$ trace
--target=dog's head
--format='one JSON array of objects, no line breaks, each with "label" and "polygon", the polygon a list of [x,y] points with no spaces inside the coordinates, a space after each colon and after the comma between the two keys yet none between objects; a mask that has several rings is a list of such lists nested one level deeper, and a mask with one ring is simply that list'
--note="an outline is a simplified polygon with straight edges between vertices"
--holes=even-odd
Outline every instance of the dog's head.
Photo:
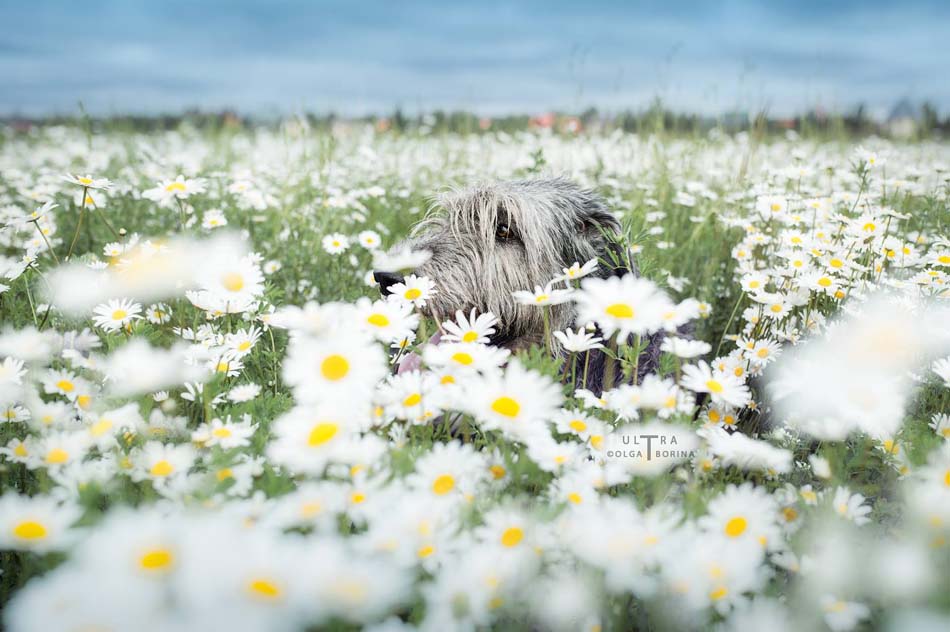
[{"label": "dog's head", "polygon": [[[503,345],[537,336],[543,331],[543,315],[537,307],[521,305],[512,297],[512,292],[542,287],[574,263],[599,258],[603,263],[617,260],[610,252],[620,227],[599,196],[565,179],[556,178],[493,183],[449,192],[439,196],[426,218],[415,227],[409,239],[397,247],[429,251],[432,257],[414,272],[428,277],[434,282],[437,292],[426,308],[436,319],[453,316],[457,310],[485,312],[490,311],[500,320],[494,343]],[[552,307],[552,324],[566,326],[572,319],[571,306]],[[378,271],[375,275],[384,295],[390,286],[402,280],[398,275]],[[601,273],[613,272],[609,263]]]}]

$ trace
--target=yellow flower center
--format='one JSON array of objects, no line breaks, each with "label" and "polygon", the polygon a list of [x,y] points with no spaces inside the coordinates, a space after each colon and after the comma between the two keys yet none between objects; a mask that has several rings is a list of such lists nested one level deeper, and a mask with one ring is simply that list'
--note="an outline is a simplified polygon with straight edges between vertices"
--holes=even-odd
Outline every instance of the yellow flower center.
[{"label": "yellow flower center", "polygon": [[417,299],[421,296],[422,292],[417,288],[410,288],[404,293],[404,297],[408,300],[413,300]]},{"label": "yellow flower center", "polygon": [[454,361],[459,364],[465,365],[467,366],[472,364],[474,360],[470,354],[463,352],[457,352],[450,358]]},{"label": "yellow flower center", "polygon": [[389,325],[390,321],[384,314],[374,313],[367,318],[367,322],[372,325],[378,327],[385,327]]},{"label": "yellow flower center", "polygon": [[173,563],[174,557],[169,549],[160,548],[147,551],[139,558],[139,563],[142,568],[149,571],[161,571],[166,569]]},{"label": "yellow flower center", "polygon": [[431,556],[435,552],[435,548],[431,545],[427,545],[422,547],[418,550],[417,554],[419,558],[425,558]]},{"label": "yellow flower center", "polygon": [[337,381],[345,377],[349,371],[349,363],[346,358],[338,354],[333,354],[325,358],[321,365],[321,372],[324,378],[331,381]]},{"label": "yellow flower center", "polygon": [[513,418],[517,416],[520,410],[520,406],[517,401],[507,396],[503,396],[498,398],[492,403],[491,408],[494,412],[506,417]]},{"label": "yellow flower center", "polygon": [[832,281],[830,278],[826,277],[822,277],[818,279],[817,284],[822,287],[826,288],[831,286],[832,285]]},{"label": "yellow flower center", "polygon": [[577,492],[573,492],[568,494],[567,498],[571,503],[575,504],[579,504],[582,502],[582,498]]},{"label": "yellow flower center", "polygon": [[91,395],[80,395],[76,401],[77,404],[81,409],[86,410],[90,407],[92,400]]},{"label": "yellow flower center", "polygon": [[94,437],[98,437],[104,434],[112,428],[113,422],[109,419],[101,419],[90,427],[90,432]]},{"label": "yellow flower center", "polygon": [[634,311],[630,305],[623,303],[616,303],[609,306],[605,309],[606,314],[619,319],[631,319],[634,315]]},{"label": "yellow flower center", "polygon": [[501,537],[501,544],[509,548],[517,545],[522,541],[524,534],[523,530],[518,527],[510,527],[504,531]]},{"label": "yellow flower center", "polygon": [[720,586],[714,590],[710,592],[710,599],[715,602],[724,598],[728,595],[728,589],[724,586]]},{"label": "yellow flower center", "polygon": [[506,471],[504,467],[500,465],[492,465],[489,469],[494,479],[496,480],[500,479],[504,477],[506,473]]},{"label": "yellow flower center", "polygon": [[546,294],[541,294],[535,297],[536,304],[537,303],[542,303],[546,301],[550,298],[550,296]]},{"label": "yellow flower center", "polygon": [[403,406],[408,407],[416,406],[422,399],[420,393],[414,393],[406,397],[403,401]]},{"label": "yellow flower center", "polygon": [[216,473],[216,477],[219,482],[222,482],[230,478],[233,478],[233,471],[229,468],[225,468],[220,470]]},{"label": "yellow flower center", "polygon": [[351,496],[351,502],[354,504],[360,504],[366,501],[366,497],[364,493],[358,492],[354,492]]},{"label": "yellow flower center", "polygon": [[722,385],[718,380],[711,379],[706,382],[706,386],[709,392],[718,394],[723,392],[724,389]]},{"label": "yellow flower center", "polygon": [[252,344],[250,341],[242,341],[238,346],[238,350],[241,351],[246,351],[251,348]]},{"label": "yellow flower center", "polygon": [[28,452],[24,444],[20,443],[14,449],[14,454],[19,457],[24,457],[28,456]]},{"label": "yellow flower center", "polygon": [[775,304],[771,305],[770,310],[774,313],[779,313],[783,310],[781,304]]},{"label": "yellow flower center", "polygon": [[761,286],[760,281],[754,280],[748,283],[748,284],[751,289],[755,289]]},{"label": "yellow flower center", "polygon": [[111,316],[112,320],[119,321],[125,319],[128,315],[127,311],[122,309],[118,309],[113,312]]},{"label": "yellow flower center", "polygon": [[761,359],[768,357],[769,353],[769,352],[768,348],[760,348],[756,353],[757,357]]},{"label": "yellow flower center", "polygon": [[453,376],[449,374],[443,376],[440,380],[440,384],[444,385],[447,384],[453,384],[456,382],[454,376]]},{"label": "yellow flower center", "polygon": [[587,428],[587,424],[583,421],[579,419],[575,419],[570,421],[569,426],[574,430],[578,432],[584,432]]},{"label": "yellow flower center", "polygon": [[938,262],[942,264],[950,264],[950,255],[942,255],[938,257]]},{"label": "yellow flower center", "polygon": [[86,177],[78,177],[77,180],[81,185],[87,186],[93,183],[93,179]]},{"label": "yellow flower center", "polygon": [[159,477],[165,477],[171,474],[174,470],[174,468],[170,462],[166,460],[160,460],[151,467],[150,472],[151,475]]},{"label": "yellow flower center", "polygon": [[69,456],[68,452],[60,448],[53,448],[46,454],[46,462],[50,464],[61,464],[66,462],[69,460]]},{"label": "yellow flower center", "polygon": [[462,341],[468,343],[476,341],[479,337],[477,332],[473,331],[467,331],[462,337]]},{"label": "yellow flower center", "polygon": [[222,276],[221,281],[222,284],[225,289],[231,292],[238,292],[242,290],[245,284],[242,275],[236,272],[230,272]]},{"label": "yellow flower center", "polygon": [[339,429],[338,424],[330,422],[322,422],[316,424],[312,429],[308,437],[308,445],[314,447],[322,445],[333,439]]},{"label": "yellow flower center", "polygon": [[746,519],[741,516],[735,516],[726,523],[724,531],[727,536],[731,538],[735,538],[740,536],[746,531],[748,524]]},{"label": "yellow flower center", "polygon": [[71,392],[75,389],[75,385],[70,380],[64,379],[56,382],[56,387],[60,390],[66,392]]},{"label": "yellow flower center", "polygon": [[872,232],[876,229],[876,225],[872,222],[868,222],[861,228],[866,232]]},{"label": "yellow flower center", "polygon": [[175,181],[165,186],[165,192],[182,192],[186,191],[186,187],[184,183],[180,181]]},{"label": "yellow flower center", "polygon": [[310,518],[316,515],[322,511],[322,505],[318,502],[313,501],[302,504],[300,514],[305,518]]},{"label": "yellow flower center", "polygon": [[215,428],[212,432],[212,435],[218,438],[227,438],[233,435],[230,429],[224,427]]},{"label": "yellow flower center", "polygon": [[28,520],[18,523],[13,529],[13,533],[15,537],[24,540],[37,540],[45,538],[48,533],[47,528],[41,523],[36,521]]},{"label": "yellow flower center", "polygon": [[266,579],[255,579],[248,583],[247,587],[250,593],[256,597],[262,597],[269,600],[279,598],[282,592],[279,586],[273,582]]},{"label": "yellow flower center", "polygon": [[437,495],[444,495],[450,492],[454,488],[455,482],[454,478],[448,474],[443,474],[436,478],[432,486],[433,492]]}]

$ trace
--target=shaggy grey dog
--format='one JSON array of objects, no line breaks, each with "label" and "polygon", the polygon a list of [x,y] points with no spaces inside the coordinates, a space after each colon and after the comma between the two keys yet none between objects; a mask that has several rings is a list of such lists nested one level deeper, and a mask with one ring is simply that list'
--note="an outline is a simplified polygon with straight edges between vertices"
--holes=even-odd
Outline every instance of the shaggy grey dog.
[{"label": "shaggy grey dog", "polygon": [[[438,292],[425,308],[438,323],[460,310],[467,315],[474,308],[478,313],[491,312],[500,320],[491,342],[514,350],[543,342],[545,328],[542,310],[535,306],[518,304],[511,293],[543,286],[574,263],[598,259],[600,277],[638,273],[629,250],[619,245],[620,225],[599,195],[562,177],[482,184],[440,195],[425,219],[413,229],[410,238],[395,247],[429,251],[432,257],[414,272],[431,278]],[[578,384],[599,394],[604,387],[604,374],[619,376],[621,371],[607,368],[608,356],[598,351],[590,354],[587,384]],[[552,331],[575,326],[576,313],[572,302],[549,307]],[[640,376],[656,369],[660,340],[655,336],[648,344],[637,366]],[[374,275],[383,294],[403,277],[378,270]]]}]

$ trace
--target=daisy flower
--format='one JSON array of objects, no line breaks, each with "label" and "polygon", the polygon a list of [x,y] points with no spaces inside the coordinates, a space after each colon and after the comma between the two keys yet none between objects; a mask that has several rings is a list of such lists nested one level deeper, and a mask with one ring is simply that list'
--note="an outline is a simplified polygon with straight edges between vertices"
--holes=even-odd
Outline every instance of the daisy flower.
[{"label": "daisy flower", "polygon": [[412,312],[412,305],[399,301],[371,300],[364,297],[357,300],[355,317],[357,323],[366,331],[381,342],[387,343],[408,338],[419,324],[419,317]]},{"label": "daisy flower", "polygon": [[578,262],[573,263],[569,268],[562,269],[562,275],[556,278],[551,282],[564,281],[570,281],[582,278],[594,272],[598,267],[598,260],[595,258],[588,261],[581,266]]},{"label": "daisy flower", "polygon": [[163,303],[156,303],[149,306],[146,310],[146,318],[150,323],[158,325],[167,323],[171,320],[172,312],[171,308],[167,305]]},{"label": "daisy flower", "polygon": [[10,549],[43,553],[64,549],[71,544],[74,534],[68,529],[82,516],[82,509],[70,503],[63,503],[51,497],[45,496],[28,497],[12,492],[8,492],[0,496],[0,549]]},{"label": "daisy flower", "polygon": [[93,311],[93,320],[96,325],[107,331],[118,331],[124,328],[134,320],[141,318],[141,305],[128,299],[114,299],[99,305]]},{"label": "daisy flower", "polygon": [[423,374],[418,371],[407,371],[391,377],[380,389],[380,402],[385,404],[386,413],[389,417],[406,420],[417,423],[427,423],[436,417],[441,411],[439,398],[436,391],[435,376],[428,374]]},{"label": "daisy flower", "polygon": [[751,348],[745,349],[745,354],[753,364],[760,366],[765,366],[774,360],[780,355],[782,350],[781,346],[777,341],[768,339],[762,339],[753,342]]},{"label": "daisy flower", "polygon": [[97,189],[108,190],[112,185],[110,180],[103,178],[96,178],[90,175],[80,175],[68,174],[62,178],[67,182],[81,186],[88,189]]},{"label": "daisy flower", "polygon": [[191,435],[191,441],[203,447],[219,446],[224,449],[230,449],[246,447],[250,445],[250,440],[258,426],[252,423],[250,415],[245,415],[243,419],[239,422],[232,421],[229,415],[225,421],[218,418],[213,419],[210,423],[202,424]]},{"label": "daisy flower", "polygon": [[261,388],[258,384],[252,383],[248,383],[235,386],[228,392],[227,396],[229,400],[235,403],[242,403],[250,401],[256,398],[261,393]]},{"label": "daisy flower", "polygon": [[950,415],[941,413],[936,413],[932,416],[932,420],[929,425],[937,435],[945,439],[950,440]]},{"label": "daisy flower", "polygon": [[164,444],[157,441],[148,441],[130,457],[133,464],[131,474],[132,480],[137,481],[151,480],[156,486],[163,486],[171,480],[184,476],[193,465],[196,458],[195,450],[191,445],[185,444],[178,445]]},{"label": "daisy flower", "polygon": [[228,224],[227,220],[223,212],[219,209],[212,209],[205,212],[202,217],[202,227],[206,230],[210,230],[223,227]]},{"label": "daisy flower", "polygon": [[243,304],[262,295],[264,290],[264,278],[257,260],[249,255],[236,260],[218,260],[198,273],[198,283],[202,290],[210,295],[212,299],[234,305]]},{"label": "daisy flower", "polygon": [[54,469],[63,467],[71,463],[82,461],[91,447],[91,441],[89,435],[83,431],[62,431],[48,433],[38,441],[35,451],[36,465]]},{"label": "daisy flower", "polygon": [[408,275],[403,282],[397,283],[389,287],[389,292],[388,299],[405,302],[416,307],[425,307],[426,301],[433,297],[437,291],[433,282],[427,277],[419,277],[415,275]]},{"label": "daisy flower", "polygon": [[142,196],[147,199],[152,200],[164,207],[171,206],[178,200],[183,200],[195,194],[199,194],[205,191],[205,180],[200,178],[192,179],[186,179],[183,175],[179,175],[173,180],[163,180],[158,183],[156,187],[143,191]]},{"label": "daisy flower", "polygon": [[80,379],[74,374],[68,371],[62,370],[58,371],[51,371],[44,376],[42,380],[44,388],[44,392],[48,394],[58,394],[73,399],[75,396]]},{"label": "daisy flower", "polygon": [[837,487],[832,502],[832,507],[837,514],[853,522],[858,525],[863,525],[869,523],[871,519],[866,516],[871,513],[872,508],[864,503],[866,499],[862,494],[852,494],[848,488],[844,487]]},{"label": "daisy flower", "polygon": [[779,509],[775,500],[762,488],[746,483],[740,486],[729,485],[723,493],[711,500],[707,508],[707,514],[698,520],[698,525],[708,533],[726,544],[756,544],[763,550],[777,546],[781,543],[781,533],[778,521]]},{"label": "daisy flower", "polygon": [[473,493],[488,472],[483,455],[472,448],[471,444],[453,443],[436,443],[431,451],[418,458],[415,464],[415,472],[407,480],[407,484],[414,490],[436,500],[462,499],[464,495]]},{"label": "daisy flower", "polygon": [[866,605],[858,602],[850,602],[839,599],[832,595],[823,595],[821,599],[821,606],[825,622],[833,632],[847,632],[855,628],[870,617],[871,611]]},{"label": "daisy flower", "polygon": [[249,354],[253,349],[259,340],[262,332],[258,327],[253,327],[249,329],[243,329],[225,335],[224,346],[236,357],[243,357]]},{"label": "daisy flower", "polygon": [[7,385],[20,385],[22,382],[22,376],[26,374],[23,361],[13,357],[6,357],[0,364],[0,387]]},{"label": "daisy flower", "polygon": [[616,332],[620,343],[626,343],[630,335],[640,335],[654,332],[662,327],[663,316],[664,312],[673,311],[674,307],[667,297],[651,282],[629,274],[622,277],[611,277],[606,279],[588,278],[581,282],[582,291],[576,295],[578,313],[577,322],[581,324],[596,323],[608,338]]},{"label": "daisy flower", "polygon": [[756,210],[763,218],[780,217],[788,210],[788,201],[786,197],[778,195],[764,195],[757,198],[756,203]]},{"label": "daisy flower", "polygon": [[575,291],[568,289],[554,289],[549,285],[542,289],[540,286],[536,286],[533,292],[527,291],[518,291],[512,292],[512,295],[517,302],[524,305],[544,306],[561,304],[570,301]]},{"label": "daisy flower", "polygon": [[673,336],[666,336],[661,344],[661,351],[667,352],[684,359],[690,359],[698,357],[710,352],[712,348],[710,344],[703,341],[685,339]]},{"label": "daisy flower", "polygon": [[379,247],[381,243],[380,235],[376,232],[371,230],[364,230],[358,234],[357,239],[362,247],[368,250],[373,250]]},{"label": "daisy flower", "polygon": [[554,337],[559,341],[564,349],[569,352],[578,353],[603,348],[601,343],[603,339],[595,333],[579,327],[576,332],[568,328],[563,331],[557,331],[553,332]]},{"label": "daisy flower", "polygon": [[466,388],[465,401],[469,410],[485,428],[501,430],[516,439],[522,439],[537,431],[544,431],[544,422],[554,417],[562,400],[561,389],[546,376],[525,368],[516,360],[511,360],[503,374],[491,375],[469,382]]},{"label": "daisy flower", "polygon": [[706,362],[701,361],[696,365],[688,365],[683,367],[682,371],[683,375],[680,383],[684,387],[698,393],[709,393],[713,403],[721,403],[737,407],[744,407],[750,399],[750,392],[744,381],[731,373],[720,371],[713,371]]},{"label": "daisy flower", "polygon": [[467,318],[461,310],[457,311],[455,321],[445,321],[441,324],[444,331],[441,339],[445,342],[473,343],[488,344],[498,322],[497,318],[490,311],[476,316],[476,310],[472,309],[470,314]]},{"label": "daisy flower", "polygon": [[274,421],[271,428],[273,439],[268,443],[266,454],[273,463],[284,466],[292,473],[304,473],[320,475],[330,462],[343,460],[348,452],[352,451],[354,434],[367,426],[369,421],[368,416],[353,414],[351,407],[327,402],[314,407],[306,406],[295,407]]},{"label": "daisy flower", "polygon": [[363,398],[388,371],[386,359],[381,348],[366,338],[363,334],[350,331],[339,331],[332,335],[319,338],[301,337],[292,345],[283,365],[284,379],[294,390],[297,400],[301,402],[315,402],[327,399],[344,401],[350,397]]},{"label": "daisy flower", "polygon": [[342,253],[348,249],[349,245],[349,240],[345,235],[338,233],[332,233],[322,238],[322,246],[325,252],[332,255],[337,255]]},{"label": "daisy flower", "polygon": [[528,545],[532,541],[533,525],[528,517],[517,511],[503,508],[497,508],[488,512],[484,518],[484,525],[476,529],[476,536],[487,546],[499,546],[503,550],[517,550]]},{"label": "daisy flower", "polygon": [[932,370],[939,378],[943,380],[946,387],[950,388],[950,356],[934,361],[932,365]]}]

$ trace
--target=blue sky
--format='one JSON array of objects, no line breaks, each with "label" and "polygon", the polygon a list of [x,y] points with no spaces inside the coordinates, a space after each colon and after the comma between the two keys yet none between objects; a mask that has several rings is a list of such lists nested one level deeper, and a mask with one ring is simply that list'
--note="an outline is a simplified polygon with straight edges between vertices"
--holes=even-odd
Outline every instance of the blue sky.
[{"label": "blue sky", "polygon": [[304,110],[359,114],[389,111],[398,104],[407,110],[466,109],[488,114],[556,109],[577,110],[593,105],[605,110],[640,109],[658,96],[676,110],[714,114],[729,110],[766,108],[779,116],[817,105],[840,111],[860,102],[884,112],[902,97],[933,101],[944,114],[950,110],[950,0],[753,2],[749,0],[638,2],[594,0],[508,2],[445,0],[400,1],[208,0],[0,0],[4,26],[0,33],[0,114],[77,113],[79,101],[94,114],[176,112],[189,107],[212,109],[232,106],[243,112],[266,115]]}]

